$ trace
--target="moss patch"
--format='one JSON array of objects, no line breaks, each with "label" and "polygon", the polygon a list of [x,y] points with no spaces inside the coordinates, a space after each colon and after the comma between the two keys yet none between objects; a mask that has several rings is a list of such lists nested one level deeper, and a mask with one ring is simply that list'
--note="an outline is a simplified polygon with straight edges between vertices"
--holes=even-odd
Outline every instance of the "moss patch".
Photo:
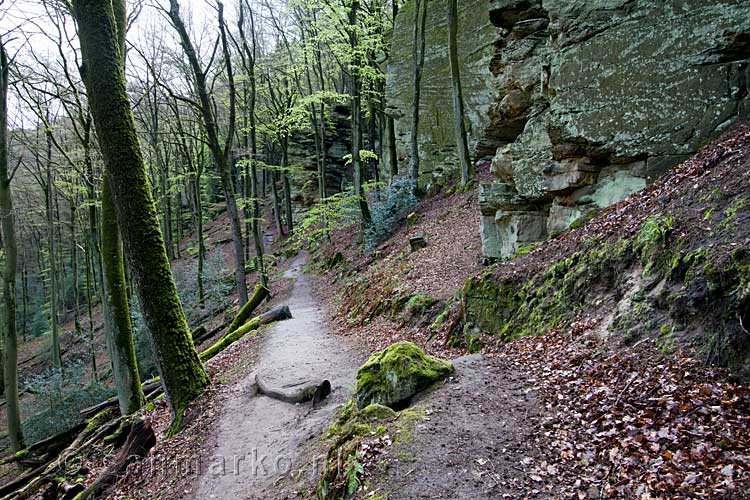
[{"label": "moss patch", "polygon": [[394,408],[399,408],[411,399],[414,395],[450,374],[453,370],[452,363],[426,355],[418,346],[410,342],[401,342],[392,345],[383,351],[372,355],[366,363],[359,370],[357,376],[356,400],[359,408],[364,408],[369,405],[375,403]]}]

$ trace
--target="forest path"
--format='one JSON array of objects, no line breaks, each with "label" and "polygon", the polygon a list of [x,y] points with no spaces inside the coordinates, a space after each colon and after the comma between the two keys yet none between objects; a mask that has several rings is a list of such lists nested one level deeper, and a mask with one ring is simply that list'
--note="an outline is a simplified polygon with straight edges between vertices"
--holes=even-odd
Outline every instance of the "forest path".
[{"label": "forest path", "polygon": [[[348,339],[334,336],[326,331],[324,308],[314,296],[313,278],[302,271],[308,257],[302,255],[295,258],[285,276],[296,280],[288,302],[294,319],[273,324],[264,331],[259,358],[255,370],[236,384],[229,399],[225,402],[216,428],[215,447],[207,463],[202,464],[201,475],[197,480],[195,499],[265,499],[274,497],[271,492],[274,485],[302,465],[300,445],[325,431],[332,421],[334,409],[349,398],[357,370],[365,357]],[[310,403],[294,405],[256,394],[255,373],[261,373],[266,381],[277,388],[307,381],[320,382],[325,379],[331,381],[333,392],[326,401],[313,410]]]}]

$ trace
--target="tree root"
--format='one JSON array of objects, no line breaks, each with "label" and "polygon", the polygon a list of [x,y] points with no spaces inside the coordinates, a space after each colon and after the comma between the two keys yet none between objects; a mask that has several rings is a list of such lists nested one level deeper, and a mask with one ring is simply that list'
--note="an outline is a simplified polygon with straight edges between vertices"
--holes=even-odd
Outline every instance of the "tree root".
[{"label": "tree root", "polygon": [[325,380],[319,384],[306,381],[290,386],[278,388],[270,386],[257,372],[254,379],[260,393],[268,397],[292,404],[297,404],[309,401],[313,401],[313,408],[331,393],[331,385],[329,381]]},{"label": "tree root", "polygon": [[145,456],[148,452],[156,443],[156,437],[150,422],[139,418],[135,418],[132,423],[127,439],[123,447],[118,454],[114,462],[86,489],[75,497],[75,500],[85,500],[91,498],[99,498],[104,497],[111,486],[115,484],[119,476],[132,462]]},{"label": "tree root", "polygon": [[32,498],[42,486],[53,481],[60,471],[65,468],[67,463],[100,440],[115,431],[120,425],[121,421],[124,417],[117,417],[110,420],[105,420],[111,415],[110,410],[105,410],[91,419],[89,423],[83,431],[78,434],[74,441],[55,458],[35,469],[24,474],[13,481],[0,488],[0,500],[18,500]]}]

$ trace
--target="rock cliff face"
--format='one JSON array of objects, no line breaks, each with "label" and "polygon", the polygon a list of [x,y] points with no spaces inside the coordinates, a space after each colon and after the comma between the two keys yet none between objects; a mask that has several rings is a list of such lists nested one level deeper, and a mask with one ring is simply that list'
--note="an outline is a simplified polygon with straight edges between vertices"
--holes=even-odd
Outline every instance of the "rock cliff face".
[{"label": "rock cliff face", "polygon": [[[420,137],[422,169],[425,182],[439,181],[445,175],[454,171],[458,166],[455,148],[450,71],[448,57],[447,1],[443,0],[432,0],[428,6],[425,63],[421,96]],[[485,145],[485,130],[489,110],[495,94],[494,78],[488,69],[494,53],[493,43],[499,32],[489,21],[487,0],[460,0],[458,4],[459,44],[460,64],[466,104],[466,115],[471,148],[480,150],[482,155],[493,155],[497,145]],[[397,146],[401,167],[406,167],[411,129],[411,105],[413,101],[412,74],[412,33],[414,18],[414,0],[406,2],[397,17],[387,75],[386,89],[388,112],[397,118],[396,123]]]},{"label": "rock cliff face", "polygon": [[485,255],[492,257],[510,256],[520,247],[561,231],[589,212],[620,201],[696,151],[699,146],[748,111],[747,99],[748,61],[750,57],[750,4],[744,1],[690,0],[656,2],[631,0],[493,0],[490,5],[491,22],[503,30],[490,69],[495,77],[499,99],[491,106],[487,134],[510,143],[499,148],[491,163],[497,181],[481,186],[482,229]]},{"label": "rock cliff face", "polygon": [[[519,248],[555,234],[589,213],[620,201],[696,151],[698,147],[739,118],[750,114],[747,97],[750,55],[750,2],[739,0],[493,0],[482,2],[463,2],[462,59],[475,155],[479,161],[491,151],[494,181],[480,186],[481,224],[484,255],[497,258],[513,255]],[[440,66],[446,47],[441,33],[446,1],[433,0],[428,24],[427,87],[423,141],[426,158],[442,162],[454,145],[447,128],[451,118],[448,66]],[[402,112],[409,96],[410,63],[395,50],[389,77],[389,103]],[[401,15],[395,46],[411,46],[407,36],[414,7]],[[408,140],[409,120],[403,117],[398,126],[403,140]],[[481,9],[489,7],[488,17],[493,27],[483,24]],[[483,69],[490,37],[493,54]],[[441,104],[433,117],[428,111],[438,99]],[[445,142],[435,140],[436,129],[446,138]]]}]

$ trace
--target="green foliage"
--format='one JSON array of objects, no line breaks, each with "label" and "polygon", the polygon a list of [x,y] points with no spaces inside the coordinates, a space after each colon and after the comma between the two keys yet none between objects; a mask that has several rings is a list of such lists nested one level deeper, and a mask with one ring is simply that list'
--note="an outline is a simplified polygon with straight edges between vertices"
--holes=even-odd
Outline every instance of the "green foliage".
[{"label": "green foliage", "polygon": [[31,395],[23,400],[23,414],[28,416],[23,425],[24,434],[29,442],[35,442],[66,430],[82,422],[81,410],[105,400],[114,395],[114,390],[100,382],[90,381],[86,372],[88,365],[84,361],[67,364],[63,369],[52,369],[40,375],[28,377],[23,386]]},{"label": "green foliage", "polygon": [[364,472],[364,468],[359,459],[359,454],[352,454],[347,459],[347,463],[345,471],[345,476],[347,484],[347,490],[349,495],[353,495],[359,488],[361,484],[360,477]]},{"label": "green foliage", "polygon": [[637,235],[637,241],[643,247],[666,243],[666,242],[674,227],[674,219],[671,215],[666,217],[660,216],[653,216],[646,219],[640,229]]},{"label": "green foliage", "polygon": [[724,218],[719,225],[718,229],[722,231],[727,229],[731,226],[735,224],[737,217],[738,213],[743,210],[747,207],[747,198],[743,196],[739,197],[723,212]]},{"label": "green foliage", "polygon": [[411,212],[419,201],[413,193],[413,184],[411,180],[405,177],[398,177],[383,191],[384,200],[374,203],[371,208],[371,222],[365,229],[365,251],[371,252],[384,240],[388,237]]},{"label": "green foliage", "polygon": [[290,248],[300,250],[306,247],[315,248],[319,247],[322,241],[328,237],[332,231],[350,226],[352,220],[358,220],[358,211],[357,198],[351,191],[331,196],[317,203],[310,209],[302,220],[298,222],[293,236],[290,242]]}]

